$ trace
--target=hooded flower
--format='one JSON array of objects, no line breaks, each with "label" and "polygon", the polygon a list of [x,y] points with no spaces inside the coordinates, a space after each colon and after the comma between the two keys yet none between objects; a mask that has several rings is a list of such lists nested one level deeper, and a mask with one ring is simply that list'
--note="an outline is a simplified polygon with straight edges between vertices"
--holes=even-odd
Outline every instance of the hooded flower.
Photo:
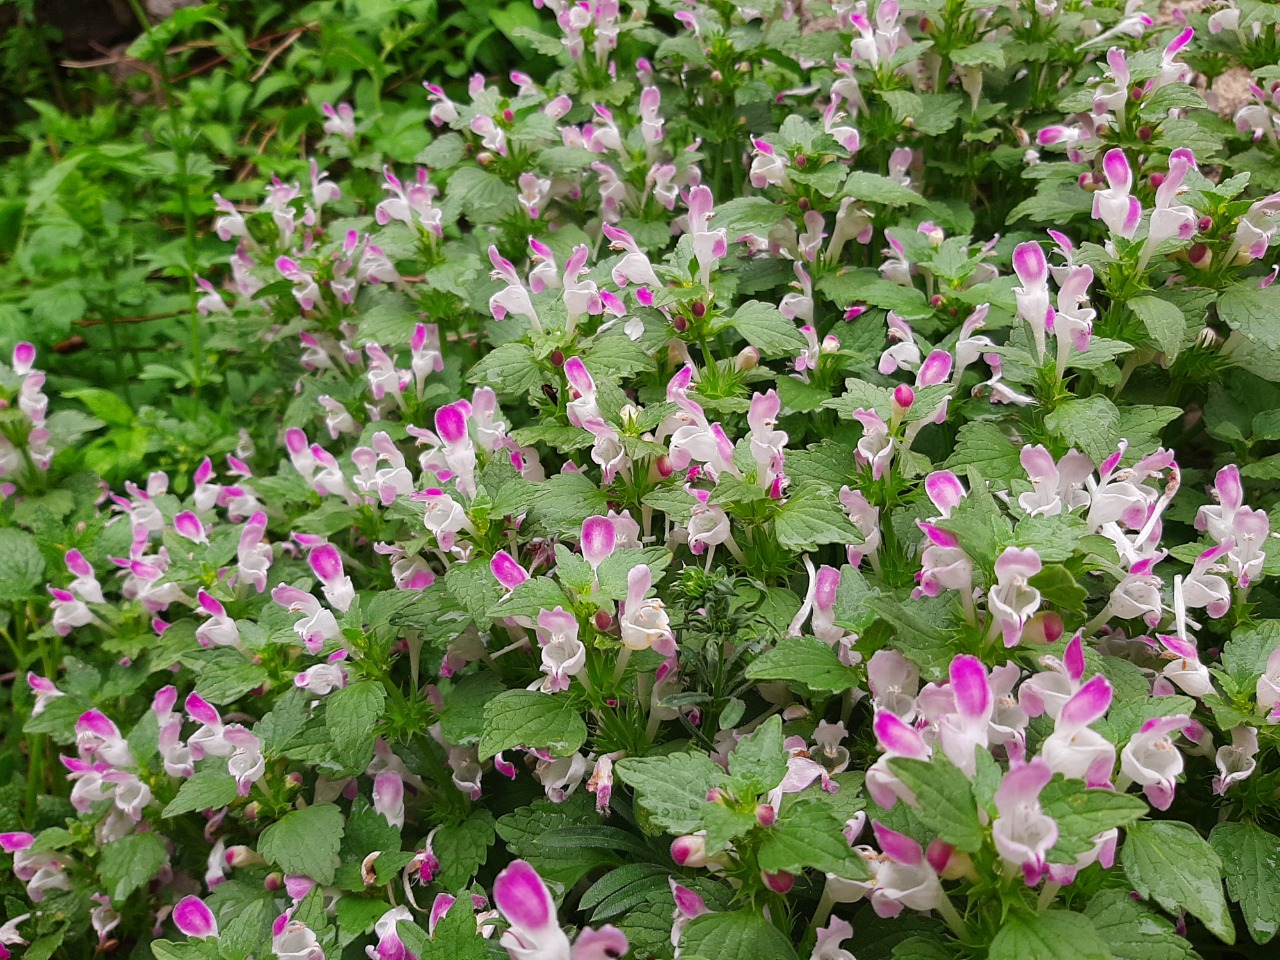
[{"label": "hooded flower", "polygon": [[500,873],[494,881],[493,901],[509,925],[500,940],[500,945],[507,950],[512,960],[603,960],[624,956],[628,949],[627,938],[613,926],[606,926],[598,930],[585,928],[572,946],[558,923],[555,905],[545,884],[534,868],[527,861],[515,860]]},{"label": "hooded flower", "polygon": [[1039,800],[1040,793],[1054,773],[1042,759],[1037,758],[1029,763],[1012,769],[1006,774],[994,798],[998,814],[992,825],[992,832],[997,851],[1006,862],[1020,866],[1029,886],[1037,883],[1045,871],[1047,854],[1057,841],[1059,833],[1057,823],[1042,811]]}]

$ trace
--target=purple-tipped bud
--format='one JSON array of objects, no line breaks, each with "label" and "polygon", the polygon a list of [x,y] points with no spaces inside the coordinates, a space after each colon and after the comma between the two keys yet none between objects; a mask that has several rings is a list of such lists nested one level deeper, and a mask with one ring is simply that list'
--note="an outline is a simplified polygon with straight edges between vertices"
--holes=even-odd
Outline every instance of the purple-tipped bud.
[{"label": "purple-tipped bud", "polygon": [[796,879],[792,873],[785,871],[770,872],[762,871],[761,878],[767,888],[771,891],[780,895],[785,895],[790,892],[794,885]]},{"label": "purple-tipped bud", "polygon": [[758,804],[755,810],[755,817],[760,826],[767,828],[773,827],[777,819],[777,810],[772,804]]},{"label": "purple-tipped bud", "polygon": [[893,403],[896,414],[900,415],[908,411],[914,402],[915,396],[914,390],[909,386],[905,384],[900,384],[895,389],[893,393]]},{"label": "purple-tipped bud", "polygon": [[674,862],[678,865],[684,867],[699,868],[705,865],[707,858],[705,837],[694,835],[684,835],[675,839],[671,845],[671,855]]}]

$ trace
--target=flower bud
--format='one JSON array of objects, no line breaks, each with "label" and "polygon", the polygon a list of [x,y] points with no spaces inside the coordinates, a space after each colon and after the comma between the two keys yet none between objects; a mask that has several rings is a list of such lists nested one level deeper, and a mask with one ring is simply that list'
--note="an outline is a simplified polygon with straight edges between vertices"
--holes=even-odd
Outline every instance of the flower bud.
[{"label": "flower bud", "polygon": [[301,788],[304,784],[304,780],[302,774],[296,771],[288,774],[285,778],[285,787],[290,790]]},{"label": "flower bud", "polygon": [[1204,233],[1212,229],[1213,225],[1213,219],[1207,215],[1200,218],[1197,225],[1198,231]]},{"label": "flower bud", "polygon": [[798,200],[798,208],[803,212],[808,212],[812,207],[811,202],[806,198],[803,197]]},{"label": "flower bud", "polygon": [[564,352],[560,350],[556,350],[551,353],[549,358],[554,367],[561,368],[564,366],[565,360]]},{"label": "flower bud", "polygon": [[694,868],[699,868],[705,865],[707,860],[705,838],[694,835],[684,835],[675,839],[671,846],[671,856],[676,865]]},{"label": "flower bud", "polygon": [[906,413],[910,408],[914,402],[915,397],[914,390],[909,386],[905,384],[900,384],[894,389],[893,396],[893,403],[895,416],[900,416]]},{"label": "flower bud", "polygon": [[607,631],[611,626],[613,622],[612,616],[605,610],[598,610],[594,616],[594,622],[596,629],[602,632]]},{"label": "flower bud", "polygon": [[509,108],[507,108],[502,111],[502,118],[505,123],[513,123],[515,118],[514,112]]},{"label": "flower bud", "polygon": [[808,160],[807,156],[803,154],[798,154],[795,158],[795,165],[798,169],[802,169],[807,166]]},{"label": "flower bud", "polygon": [[247,804],[243,811],[243,815],[244,819],[251,822],[256,820],[260,813],[260,807],[259,802],[255,801]]},{"label": "flower bud", "polygon": [[753,369],[758,365],[761,357],[758,349],[749,345],[741,350],[735,359],[735,370],[741,372]]},{"label": "flower bud", "polygon": [[673,319],[672,323],[674,330],[678,333],[684,333],[688,328],[688,321],[683,317],[678,316]]},{"label": "flower bud", "polygon": [[1205,243],[1194,243],[1188,252],[1188,259],[1192,266],[1202,270],[1208,268],[1212,261],[1212,253]]},{"label": "flower bud", "polygon": [[1144,94],[1143,88],[1136,85],[1131,88],[1130,95],[1135,102],[1141,100]]},{"label": "flower bud", "polygon": [[1051,611],[1042,611],[1030,619],[1025,625],[1021,635],[1021,641],[1025,643],[1038,643],[1049,644],[1056,643],[1064,633],[1064,624],[1059,614]]},{"label": "flower bud", "polygon": [[936,309],[943,305],[944,299],[941,294],[934,294],[930,300],[930,306],[935,309]]},{"label": "flower bud", "polygon": [[1150,178],[1151,186],[1157,189],[1162,185],[1165,179],[1165,175],[1157,172],[1152,174]]},{"label": "flower bud", "polygon": [[695,300],[691,306],[691,312],[695,318],[699,318],[700,319],[705,316],[706,310],[706,304],[701,300]]},{"label": "flower bud", "polygon": [[820,347],[820,353],[827,355],[837,353],[840,349],[840,341],[834,335],[827,335],[823,340]]},{"label": "flower bud", "polygon": [[715,83],[719,83],[723,81],[723,74],[718,70],[713,70],[710,75],[711,82]]},{"label": "flower bud", "polygon": [[263,882],[265,890],[273,893],[280,890],[283,886],[283,875],[279,872],[274,872],[269,874],[265,877]]},{"label": "flower bud", "polygon": [[253,866],[266,865],[267,861],[251,848],[243,845],[237,845],[226,848],[224,855],[227,865],[236,868],[253,865]]},{"label": "flower bud", "polygon": [[660,477],[664,479],[670,477],[675,470],[674,465],[668,456],[664,454],[658,457],[655,463],[655,467]]},{"label": "flower bud", "polygon": [[770,891],[784,896],[794,887],[795,878],[792,873],[785,871],[779,871],[772,873],[762,870],[761,877],[765,885]]},{"label": "flower bud", "polygon": [[1137,134],[1140,141],[1147,142],[1150,140],[1153,134],[1153,130],[1150,126],[1144,125],[1138,129]]},{"label": "flower bud", "polygon": [[770,804],[758,804],[755,810],[755,817],[760,826],[767,828],[771,827],[775,824],[777,817],[777,810]]},{"label": "flower bud", "polygon": [[487,167],[493,164],[494,158],[493,154],[488,151],[484,151],[476,155],[476,163],[482,167]]}]

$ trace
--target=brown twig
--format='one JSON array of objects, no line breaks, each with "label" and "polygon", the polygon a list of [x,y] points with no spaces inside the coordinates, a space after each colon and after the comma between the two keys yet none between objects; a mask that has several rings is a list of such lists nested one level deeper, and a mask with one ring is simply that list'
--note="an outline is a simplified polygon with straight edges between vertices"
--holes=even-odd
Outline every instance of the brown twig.
[{"label": "brown twig", "polygon": [[187,310],[128,317],[104,318],[85,318],[75,321],[75,326],[86,327],[104,325],[109,323],[128,324],[149,322],[157,320],[186,316],[188,312]]},{"label": "brown twig", "polygon": [[291,32],[284,41],[272,48],[260,66],[250,78],[250,82],[256,83],[266,72],[275,58],[286,50],[309,29],[304,25]]}]

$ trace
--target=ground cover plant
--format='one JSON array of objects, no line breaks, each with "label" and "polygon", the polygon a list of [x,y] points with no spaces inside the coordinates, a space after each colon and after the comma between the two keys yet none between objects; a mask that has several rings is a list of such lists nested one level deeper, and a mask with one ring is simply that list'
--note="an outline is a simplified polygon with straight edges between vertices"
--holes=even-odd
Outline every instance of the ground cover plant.
[{"label": "ground cover plant", "polygon": [[[401,92],[404,138],[388,137],[377,82],[347,83],[350,99],[308,100],[309,132],[252,186],[208,170],[209,198],[182,191],[179,216],[212,206],[205,237],[174,223],[175,253],[140,284],[192,300],[142,384],[165,383],[135,412],[130,369],[93,383],[31,326],[0,377],[0,596],[14,726],[0,771],[6,954],[219,958],[816,958],[1123,960],[1267,956],[1279,924],[1280,543],[1280,289],[1272,244],[1280,220],[1278,8],[1255,2],[1171,15],[1101,2],[570,3],[548,0],[505,27],[540,69],[425,76]],[[150,441],[148,417],[190,438],[191,462]],[[1246,75],[1246,100],[1228,104],[1225,81]],[[115,455],[140,430],[126,473]]]}]

